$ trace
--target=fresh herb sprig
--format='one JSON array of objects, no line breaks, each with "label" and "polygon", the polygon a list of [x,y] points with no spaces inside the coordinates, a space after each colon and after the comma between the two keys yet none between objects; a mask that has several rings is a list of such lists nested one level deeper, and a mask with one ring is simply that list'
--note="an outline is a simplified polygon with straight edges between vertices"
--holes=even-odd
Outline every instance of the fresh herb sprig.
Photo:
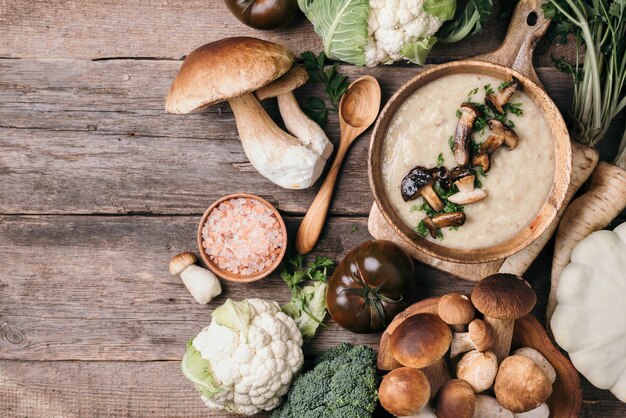
[{"label": "fresh herb sprig", "polygon": [[327,282],[327,268],[334,266],[334,261],[330,258],[322,256],[318,256],[314,261],[310,262],[306,268],[304,267],[302,255],[296,253],[296,255],[288,259],[284,268],[281,274],[281,277],[292,291],[298,290],[302,283],[308,280],[319,281],[325,283]]},{"label": "fresh herb sprig", "polygon": [[315,83],[324,84],[326,96],[331,106],[327,107],[326,103],[320,97],[310,97],[303,102],[302,109],[307,115],[321,126],[326,126],[328,114],[331,111],[338,112],[340,100],[347,89],[349,85],[347,77],[339,72],[337,62],[327,68],[325,65],[325,54],[322,50],[317,56],[311,51],[306,51],[301,54],[302,66],[307,70],[310,80]]}]

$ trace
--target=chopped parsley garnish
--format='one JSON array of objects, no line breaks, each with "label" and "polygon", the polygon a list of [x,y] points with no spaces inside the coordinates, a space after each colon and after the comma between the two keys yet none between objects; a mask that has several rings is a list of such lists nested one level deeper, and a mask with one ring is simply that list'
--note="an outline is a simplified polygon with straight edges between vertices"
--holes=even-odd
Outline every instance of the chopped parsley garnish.
[{"label": "chopped parsley garnish", "polygon": [[512,79],[511,81],[503,81],[498,87],[498,91],[502,91],[503,90],[507,87],[512,83]]},{"label": "chopped parsley garnish", "polygon": [[479,87],[475,88],[468,93],[468,100],[472,98],[473,95],[477,94],[477,93],[479,89],[477,88]]},{"label": "chopped parsley garnish", "polygon": [[523,103],[506,103],[503,108],[506,112],[504,113],[509,112],[521,117],[523,115],[522,104]]},{"label": "chopped parsley garnish", "polygon": [[448,140],[448,143],[451,150],[454,151],[454,137],[451,135]]},{"label": "chopped parsley garnish", "polygon": [[423,219],[419,222],[419,223],[417,227],[415,229],[416,232],[423,237],[426,237],[426,234],[427,236],[429,232],[427,228]]},{"label": "chopped parsley garnish", "polygon": [[443,153],[439,153],[438,157],[437,158],[437,167],[441,167],[445,165],[445,161],[444,158]]},{"label": "chopped parsley garnish", "polygon": [[459,118],[462,116],[462,112],[458,109],[456,111],[456,117]]},{"label": "chopped parsley garnish", "polygon": [[486,94],[493,94],[494,92],[493,87],[492,89],[491,84],[488,84],[483,87],[483,88]]}]

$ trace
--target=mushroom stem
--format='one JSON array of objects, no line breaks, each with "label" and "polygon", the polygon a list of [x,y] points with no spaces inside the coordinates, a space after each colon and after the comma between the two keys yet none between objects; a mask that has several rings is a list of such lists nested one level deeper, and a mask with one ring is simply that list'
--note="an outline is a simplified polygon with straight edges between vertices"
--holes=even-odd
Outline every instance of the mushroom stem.
[{"label": "mushroom stem", "polygon": [[280,186],[289,189],[300,189],[309,187],[318,179],[322,172],[326,161],[323,157],[294,137],[281,130],[268,115],[253,94],[247,94],[241,97],[228,100],[234,113],[240,138],[245,152],[251,163],[261,174]]},{"label": "mushroom stem", "polygon": [[287,129],[290,133],[300,140],[302,144],[310,148],[325,159],[329,158],[333,150],[333,146],[326,135],[323,129],[306,115],[301,109],[293,93],[290,91],[277,96],[280,114]]},{"label": "mushroom stem", "polygon": [[221,293],[221,285],[218,278],[213,273],[208,270],[196,265],[197,259],[193,253],[185,252],[177,255],[172,258],[169,265],[169,272],[173,275],[179,275],[188,290],[194,298],[200,304],[206,304]]},{"label": "mushroom stem", "polygon": [[474,418],[515,418],[515,414],[502,406],[497,400],[496,398],[490,396],[484,395],[476,395],[476,400],[475,407]]},{"label": "mushroom stem", "polygon": [[450,373],[443,357],[434,363],[422,369],[428,380],[430,385],[430,400],[434,399],[434,398],[438,391],[446,382],[452,378]]},{"label": "mushroom stem", "polygon": [[477,188],[469,192],[459,192],[448,197],[449,201],[456,204],[469,204],[477,202],[484,199],[487,195],[486,190],[481,188]]},{"label": "mushroom stem", "polygon": [[458,332],[453,334],[450,352],[450,358],[454,358],[463,353],[474,349],[474,345],[469,332]]},{"label": "mushroom stem", "polygon": [[444,203],[434,190],[432,185],[427,185],[421,190],[420,195],[426,200],[433,210],[437,212],[441,211],[444,207]]},{"label": "mushroom stem", "polygon": [[515,320],[511,319],[497,319],[484,315],[483,321],[491,327],[494,337],[494,343],[491,350],[496,356],[499,364],[506,358],[509,356],[512,338],[513,337],[514,325]]}]

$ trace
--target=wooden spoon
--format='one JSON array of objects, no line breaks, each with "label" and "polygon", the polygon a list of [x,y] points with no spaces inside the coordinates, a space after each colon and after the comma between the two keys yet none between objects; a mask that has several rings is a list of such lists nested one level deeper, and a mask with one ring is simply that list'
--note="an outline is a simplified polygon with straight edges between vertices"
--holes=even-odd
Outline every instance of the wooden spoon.
[{"label": "wooden spoon", "polygon": [[301,254],[308,254],[316,244],[320,236],[328,211],[339,170],[347,151],[354,140],[366,130],[375,120],[380,110],[381,96],[380,86],[374,77],[365,75],[351,83],[339,104],[339,115],[341,135],[338,149],[332,165],[322,185],[305,216],[298,230],[295,242],[297,251]]}]

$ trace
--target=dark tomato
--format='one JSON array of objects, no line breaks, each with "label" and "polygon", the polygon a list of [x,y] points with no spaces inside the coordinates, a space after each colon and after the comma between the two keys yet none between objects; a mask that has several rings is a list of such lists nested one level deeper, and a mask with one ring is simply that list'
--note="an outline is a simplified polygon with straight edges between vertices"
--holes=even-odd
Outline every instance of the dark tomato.
[{"label": "dark tomato", "polygon": [[356,333],[370,333],[382,331],[396,315],[407,307],[413,287],[414,264],[410,256],[400,247],[390,241],[375,240],[364,243],[348,253],[336,269],[328,284],[327,295],[328,310],[333,319],[342,327]]},{"label": "dark tomato", "polygon": [[292,21],[299,9],[297,4],[297,0],[225,0],[225,3],[233,15],[244,24],[256,29],[265,30],[275,29],[285,25]]}]

